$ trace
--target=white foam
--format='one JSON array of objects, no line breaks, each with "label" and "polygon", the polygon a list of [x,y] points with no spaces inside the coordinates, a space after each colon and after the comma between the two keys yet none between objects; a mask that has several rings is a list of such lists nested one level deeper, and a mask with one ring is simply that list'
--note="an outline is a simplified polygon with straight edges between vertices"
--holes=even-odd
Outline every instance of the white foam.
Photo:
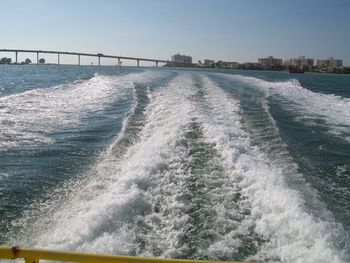
[{"label": "white foam", "polygon": [[90,113],[98,114],[102,111],[111,103],[118,98],[126,96],[132,87],[132,83],[146,81],[157,74],[147,72],[143,73],[131,74],[124,76],[104,76],[96,75],[92,78],[88,80],[70,84],[65,84],[47,88],[36,89],[18,94],[0,97],[0,149],[11,147],[18,145],[37,142],[46,143],[51,143],[52,141],[47,135],[50,133],[61,129],[78,127]]},{"label": "white foam", "polygon": [[323,120],[327,125],[326,127],[331,134],[341,137],[350,142],[350,99],[330,94],[317,93],[302,87],[298,80],[294,79],[282,82],[271,82],[252,77],[246,77],[238,75],[226,75],[232,79],[237,80],[262,88],[267,89],[270,94],[286,101],[285,107],[290,109],[299,114],[297,119],[310,126],[315,126],[322,125],[317,120]]},{"label": "white foam", "polygon": [[[191,193],[186,187],[187,182],[191,180],[191,176],[184,166],[184,158],[190,158],[183,144],[189,124],[195,119],[203,128],[204,140],[220,154],[211,161],[224,168],[225,177],[215,179],[215,172],[203,176],[209,186],[221,180],[220,187],[209,191],[207,197],[213,204],[208,209],[215,209],[215,225],[212,230],[217,238],[201,255],[211,258],[232,257],[244,243],[242,239],[253,231],[265,241],[256,255],[252,255],[251,259],[279,259],[285,262],[339,262],[338,254],[332,247],[333,235],[336,230],[331,221],[323,221],[312,216],[306,209],[303,201],[297,191],[288,188],[281,167],[271,164],[270,160],[256,147],[251,146],[249,135],[243,130],[239,103],[214,84],[209,78],[202,76],[205,92],[204,101],[194,99],[197,90],[189,73],[180,73],[169,85],[149,94],[150,103],[146,110],[146,120],[138,141],[128,149],[121,160],[113,155],[113,144],[102,156],[86,175],[86,179],[71,187],[73,192],[61,201],[43,204],[42,217],[37,220],[24,236],[18,237],[23,243],[37,246],[60,249],[127,254],[134,253],[146,256],[154,256],[154,251],[149,247],[143,251],[137,246],[138,238],[144,238],[150,245],[154,244],[159,250],[162,257],[177,257],[185,254],[189,244],[183,241],[184,234],[189,225],[188,205],[182,199]],[[244,198],[237,204],[231,201],[238,190]],[[145,224],[150,233],[140,233],[138,224]],[[161,203],[160,212],[154,209],[157,203]],[[241,217],[240,221],[234,218]]]},{"label": "white foam", "polygon": [[[239,112],[239,102],[229,97],[210,80],[206,79],[206,86],[208,94],[207,99],[213,109],[210,116],[203,115],[202,121],[205,135],[208,141],[215,144],[215,148],[219,151],[224,158],[227,169],[231,174],[231,178],[237,181],[243,194],[247,199],[251,215],[247,222],[254,225],[255,230],[266,242],[258,253],[251,259],[279,259],[284,262],[339,262],[339,257],[332,247],[334,244],[333,235],[342,229],[331,221],[323,221],[314,217],[308,213],[300,196],[297,191],[288,188],[281,167],[275,166],[255,147],[251,146],[248,134],[241,127]],[[213,250],[220,249],[226,243],[226,238],[220,242],[211,246]],[[236,238],[236,233],[229,233],[229,239]]]},{"label": "white foam", "polygon": [[[100,161],[88,174],[88,180],[74,187],[73,193],[61,207],[50,212],[49,218],[41,218],[33,227],[34,231],[39,233],[38,239],[33,240],[36,246],[75,250],[83,250],[124,254],[128,254],[135,243],[135,220],[140,216],[148,212],[151,206],[146,191],[147,185],[152,184],[151,175],[167,166],[172,154],[172,150],[181,134],[184,125],[188,123],[190,108],[186,99],[192,93],[186,89],[178,89],[178,85],[185,85],[188,81],[186,77],[178,77],[171,82],[168,87],[153,94],[153,100],[147,110],[147,121],[140,137],[140,141],[129,148],[122,160],[117,160],[113,154],[112,146],[102,157]],[[27,240],[33,238],[31,233],[27,233]],[[173,100],[176,96],[179,100]]]}]

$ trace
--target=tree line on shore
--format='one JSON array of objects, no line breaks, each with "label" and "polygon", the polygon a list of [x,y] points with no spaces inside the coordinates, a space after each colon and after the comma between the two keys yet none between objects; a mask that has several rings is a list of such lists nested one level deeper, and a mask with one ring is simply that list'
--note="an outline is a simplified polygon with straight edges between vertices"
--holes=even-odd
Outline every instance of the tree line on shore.
[{"label": "tree line on shore", "polygon": [[[15,64],[17,63],[13,63],[11,58],[5,57],[4,57],[0,59],[0,64]],[[19,63],[16,64],[32,64],[32,63],[31,59],[27,58],[25,60]],[[40,63],[38,64],[45,64],[45,60],[44,58],[40,58],[38,62]]]}]

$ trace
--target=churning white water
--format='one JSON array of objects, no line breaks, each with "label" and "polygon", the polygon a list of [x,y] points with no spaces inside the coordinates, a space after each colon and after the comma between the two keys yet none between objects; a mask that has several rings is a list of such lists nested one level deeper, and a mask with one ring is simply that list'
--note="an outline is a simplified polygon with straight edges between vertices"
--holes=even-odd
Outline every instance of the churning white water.
[{"label": "churning white water", "polygon": [[[134,90],[135,106],[125,118],[122,130],[110,147],[102,153],[81,180],[66,184],[67,190],[62,189],[50,199],[37,206],[36,211],[17,221],[17,225],[31,222],[31,226],[17,237],[21,241],[40,247],[149,256],[221,259],[278,260],[285,262],[341,262],[339,251],[333,246],[342,229],[332,217],[319,219],[309,211],[300,193],[287,185],[283,164],[271,160],[256,146],[252,145],[249,132],[243,129],[242,114],[239,101],[227,93],[205,74],[189,73],[180,73],[163,87],[147,89],[148,104],[137,111],[137,97]],[[54,122],[49,117],[54,108],[56,120],[61,118],[64,123],[74,123],[88,111],[97,111],[110,100],[133,89],[129,83],[132,79],[133,83],[141,82],[133,76],[127,76],[123,82],[114,78],[97,76],[90,80],[72,87],[56,87],[50,90],[34,91],[14,96],[12,100],[33,100],[33,110],[18,116],[25,119],[27,114],[33,117],[33,112],[38,112],[33,122],[46,124]],[[293,101],[293,106],[312,114],[320,109],[325,100],[337,108],[331,109],[344,117],[348,112],[344,105],[348,102],[340,98],[305,91],[293,82],[273,84],[256,79],[234,76],[239,80],[251,82],[259,86],[269,87],[272,93]],[[141,127],[123,153],[117,150],[126,131],[136,127]],[[142,113],[145,117],[135,122],[131,121],[133,115]],[[22,129],[16,128],[24,138],[31,138]],[[72,117],[68,117],[72,108],[79,108]],[[318,97],[317,103],[311,103],[310,96]],[[153,77],[140,73],[141,79]],[[330,112],[323,111],[325,120]],[[289,89],[301,90],[297,94]],[[340,126],[339,122],[333,119],[334,124]],[[55,106],[46,110],[47,105]],[[39,106],[45,101],[45,106]]]}]

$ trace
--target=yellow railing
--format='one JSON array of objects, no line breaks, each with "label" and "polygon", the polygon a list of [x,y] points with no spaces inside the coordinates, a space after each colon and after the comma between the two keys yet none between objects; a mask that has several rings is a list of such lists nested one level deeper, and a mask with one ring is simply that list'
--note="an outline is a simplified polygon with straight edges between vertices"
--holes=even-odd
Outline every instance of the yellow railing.
[{"label": "yellow railing", "polygon": [[[24,259],[26,263],[37,263],[41,260],[59,261],[70,262],[99,263],[165,263],[207,263],[211,262],[220,263],[224,263],[217,261],[207,261],[189,260],[175,259],[153,258],[138,257],[128,256],[119,256],[104,254],[95,254],[85,253],[71,252],[61,251],[42,249],[24,248],[16,247],[0,246],[0,259]],[[237,262],[229,262],[232,263],[239,263]]]}]

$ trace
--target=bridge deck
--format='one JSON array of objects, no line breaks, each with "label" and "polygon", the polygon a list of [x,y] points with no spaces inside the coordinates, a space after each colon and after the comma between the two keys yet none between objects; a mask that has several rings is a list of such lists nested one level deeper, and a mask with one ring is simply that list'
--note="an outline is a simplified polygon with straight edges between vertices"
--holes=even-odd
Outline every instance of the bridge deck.
[{"label": "bridge deck", "polygon": [[34,50],[14,49],[0,49],[0,52],[5,52],[26,53],[42,53],[46,54],[71,55],[84,56],[88,56],[102,58],[111,58],[129,60],[143,61],[154,62],[159,63],[157,62],[166,63],[169,61],[167,60],[158,59],[142,58],[137,57],[121,56],[109,55],[105,55],[101,53],[94,54],[92,53],[69,52],[63,51],[56,51],[38,50]]}]

